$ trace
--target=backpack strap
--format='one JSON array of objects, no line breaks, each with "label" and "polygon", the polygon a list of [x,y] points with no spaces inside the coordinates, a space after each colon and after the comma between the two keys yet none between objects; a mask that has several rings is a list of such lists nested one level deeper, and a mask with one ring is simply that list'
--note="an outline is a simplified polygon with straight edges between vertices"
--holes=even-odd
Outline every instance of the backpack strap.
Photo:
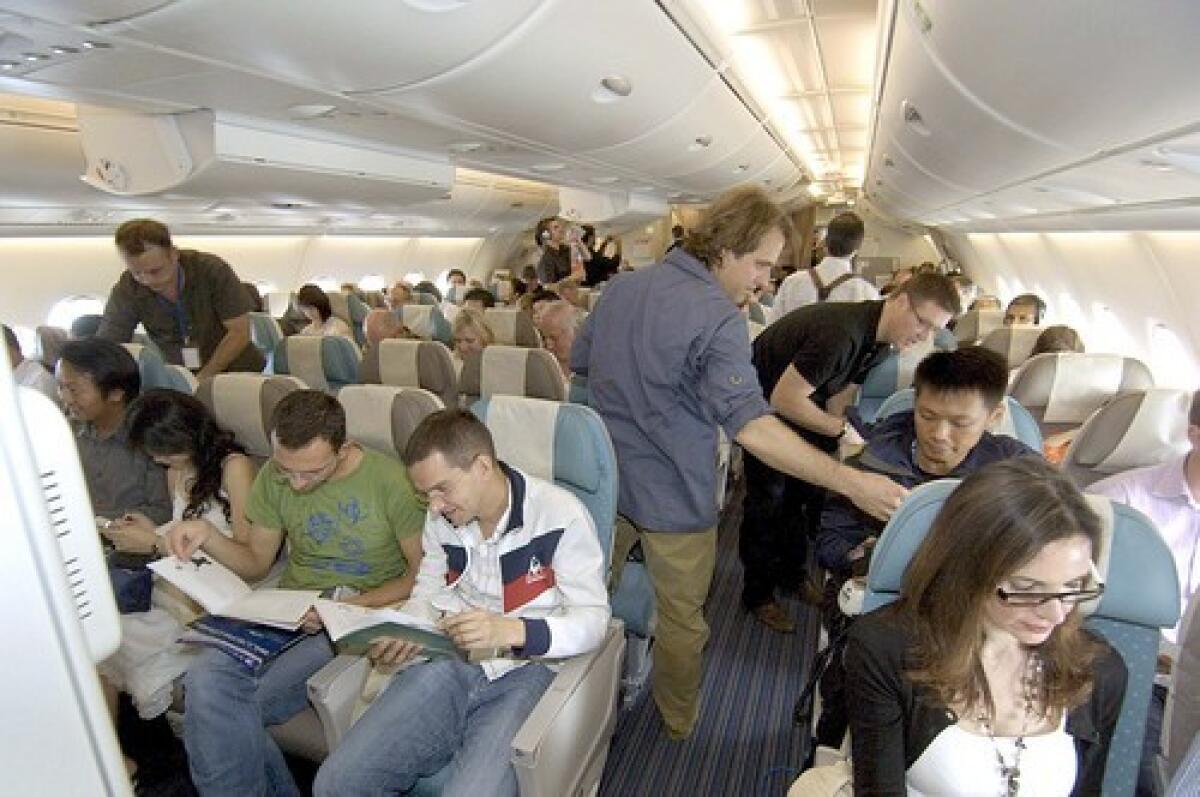
[{"label": "backpack strap", "polygon": [[[839,276],[827,285],[820,283],[816,283],[818,286],[818,295],[820,301],[827,301],[832,292],[840,285],[852,279],[855,279],[858,275],[852,272],[848,272]],[[816,280],[815,268],[814,270],[814,280]]]}]

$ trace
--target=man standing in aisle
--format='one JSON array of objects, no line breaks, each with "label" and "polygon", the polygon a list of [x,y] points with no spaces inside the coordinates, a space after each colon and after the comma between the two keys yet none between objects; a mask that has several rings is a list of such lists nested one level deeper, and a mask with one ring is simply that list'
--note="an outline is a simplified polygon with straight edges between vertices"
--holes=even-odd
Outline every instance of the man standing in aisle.
[{"label": "man standing in aisle", "polygon": [[790,475],[843,494],[873,516],[888,517],[906,491],[884,477],[847,468],[812,447],[772,415],[751,361],[746,322],[736,307],[764,282],[784,246],[784,213],[757,186],[736,188],[715,200],[683,246],[668,253],[660,264],[616,277],[581,330],[572,351],[571,370],[588,378],[591,405],[602,416],[613,440],[620,470],[619,519],[613,558],[613,583],[619,583],[621,566],[629,550],[640,541],[656,596],[658,616],[652,693],[672,739],[690,736],[698,719],[702,652],[709,634],[703,611],[715,564],[717,515],[716,498],[717,426],[755,456]]}]

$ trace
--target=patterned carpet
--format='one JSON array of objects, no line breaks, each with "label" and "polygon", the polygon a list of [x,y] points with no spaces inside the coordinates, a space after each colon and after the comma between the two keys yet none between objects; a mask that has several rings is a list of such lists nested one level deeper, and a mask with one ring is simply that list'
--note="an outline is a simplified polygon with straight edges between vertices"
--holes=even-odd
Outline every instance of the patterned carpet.
[{"label": "patterned carpet", "polygon": [[802,740],[800,730],[791,723],[792,712],[812,659],[809,640],[815,638],[816,612],[789,598],[785,605],[800,627],[795,635],[778,635],[751,619],[740,606],[741,568],[737,554],[737,531],[740,520],[741,494],[734,494],[720,528],[717,565],[707,611],[712,633],[705,657],[701,715],[694,735],[685,742],[670,742],[647,689],[619,719],[600,789],[601,797],[672,797],[676,795],[784,795],[799,771]]}]

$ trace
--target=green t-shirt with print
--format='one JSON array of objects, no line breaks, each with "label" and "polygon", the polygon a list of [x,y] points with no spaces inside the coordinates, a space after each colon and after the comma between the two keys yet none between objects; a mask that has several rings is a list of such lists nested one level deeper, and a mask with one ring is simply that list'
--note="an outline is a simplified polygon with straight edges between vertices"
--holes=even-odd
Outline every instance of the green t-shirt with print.
[{"label": "green t-shirt with print", "polygon": [[288,548],[288,562],[280,583],[283,588],[324,590],[338,585],[367,590],[405,574],[408,565],[397,541],[423,532],[425,513],[400,462],[379,452],[362,448],[363,457],[357,469],[347,477],[324,483],[311,493],[294,492],[273,462],[268,462],[258,473],[246,506],[246,516],[252,523],[284,532]]}]

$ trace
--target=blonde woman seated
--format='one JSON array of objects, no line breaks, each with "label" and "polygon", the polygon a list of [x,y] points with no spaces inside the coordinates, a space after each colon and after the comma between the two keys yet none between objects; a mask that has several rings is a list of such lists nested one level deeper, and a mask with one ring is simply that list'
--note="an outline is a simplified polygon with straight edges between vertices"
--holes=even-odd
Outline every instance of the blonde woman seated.
[{"label": "blonde woman seated", "polygon": [[468,355],[481,353],[485,348],[495,342],[495,336],[482,314],[472,309],[464,307],[456,317],[452,328],[453,344],[453,359],[456,371],[461,371],[463,359]]},{"label": "blonde woman seated", "polygon": [[318,286],[311,284],[304,284],[297,293],[296,302],[299,309],[311,322],[299,332],[303,335],[326,336],[343,336],[355,343],[355,336],[349,325],[343,320],[332,314],[331,304],[325,292]]},{"label": "blonde woman seated", "polygon": [[907,569],[898,602],[863,616],[851,629],[845,655],[855,794],[880,795],[1100,795],[1109,747],[1123,698],[1127,674],[1122,660],[1102,639],[1084,630],[1078,606],[1102,593],[1092,561],[1101,525],[1078,491],[1061,473],[1036,458],[1028,457],[994,463],[969,476],[949,498]]}]

